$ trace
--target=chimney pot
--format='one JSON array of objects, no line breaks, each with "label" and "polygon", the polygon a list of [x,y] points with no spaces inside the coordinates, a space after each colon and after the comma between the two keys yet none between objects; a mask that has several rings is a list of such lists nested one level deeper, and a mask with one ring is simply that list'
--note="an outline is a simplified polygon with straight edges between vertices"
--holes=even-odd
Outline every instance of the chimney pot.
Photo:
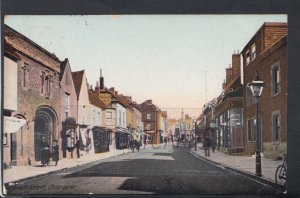
[{"label": "chimney pot", "polygon": [[104,77],[102,75],[102,69],[100,69],[100,76],[99,80],[100,84],[100,89],[103,90],[104,88]]}]

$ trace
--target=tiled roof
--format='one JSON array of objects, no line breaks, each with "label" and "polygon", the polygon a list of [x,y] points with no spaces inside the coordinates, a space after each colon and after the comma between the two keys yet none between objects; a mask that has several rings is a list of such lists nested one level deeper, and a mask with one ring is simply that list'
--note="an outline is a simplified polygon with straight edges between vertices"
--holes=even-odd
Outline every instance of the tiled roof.
[{"label": "tiled roof", "polygon": [[75,90],[77,95],[77,99],[79,99],[79,96],[82,83],[83,78],[84,70],[79,71],[73,72],[72,71],[73,84],[74,82]]},{"label": "tiled roof", "polygon": [[97,96],[92,90],[90,90],[88,91],[89,99],[90,103],[95,106],[103,109],[107,108],[107,107]]},{"label": "tiled roof", "polygon": [[120,103],[122,105],[126,108],[130,107],[129,106],[128,101],[127,103],[127,99],[126,99],[121,96],[116,94],[112,91],[106,88],[104,90],[100,90],[100,93],[108,93],[112,96],[112,100],[113,100]]},{"label": "tiled roof", "polygon": [[59,62],[61,61],[56,56],[55,54],[48,51],[36,43],[25,36],[14,29],[5,24],[4,25],[5,32],[7,31],[12,33],[22,39],[23,39],[31,45],[33,46],[47,55],[53,59]]},{"label": "tiled roof", "polygon": [[159,107],[151,102],[153,101],[151,100],[147,100],[142,103],[141,102],[141,107],[142,111],[144,109],[155,109],[156,111],[160,111]]}]

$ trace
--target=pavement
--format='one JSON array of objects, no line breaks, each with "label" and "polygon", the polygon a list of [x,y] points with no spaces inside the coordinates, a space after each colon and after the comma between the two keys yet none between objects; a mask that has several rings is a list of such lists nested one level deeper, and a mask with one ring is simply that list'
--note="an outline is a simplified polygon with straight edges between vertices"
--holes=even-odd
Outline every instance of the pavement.
[{"label": "pavement", "polygon": [[55,162],[51,161],[50,162],[48,166],[11,166],[11,168],[3,170],[3,183],[6,183],[18,181],[25,179],[33,178],[41,175],[45,175],[50,173],[64,169],[76,167],[96,161],[107,158],[117,156],[128,153],[130,149],[125,149],[121,150],[115,150],[103,153],[95,153],[82,155],[80,158],[76,159],[66,159],[66,158],[59,160],[57,166],[55,166]]},{"label": "pavement", "polygon": [[[220,151],[215,150],[215,152],[210,151],[210,157],[205,157],[205,154],[201,143],[198,143],[196,152],[192,147],[191,152],[202,158],[214,163],[240,172],[254,177],[257,178],[259,177],[255,176],[256,160],[255,156],[248,156],[234,155],[226,154]],[[263,157],[261,159],[261,167],[262,177],[259,178],[261,179],[270,182],[275,183],[275,172],[278,165],[282,164],[283,161],[279,160],[274,160]]]}]

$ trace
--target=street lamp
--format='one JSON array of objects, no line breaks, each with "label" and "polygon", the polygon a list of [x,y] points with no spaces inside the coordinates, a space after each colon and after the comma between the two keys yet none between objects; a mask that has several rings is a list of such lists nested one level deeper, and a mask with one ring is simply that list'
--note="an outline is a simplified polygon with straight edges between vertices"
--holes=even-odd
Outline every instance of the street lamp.
[{"label": "street lamp", "polygon": [[261,171],[261,164],[260,147],[260,138],[258,130],[259,130],[258,115],[258,105],[260,96],[261,96],[264,85],[264,82],[259,78],[258,73],[256,70],[256,75],[254,80],[250,83],[249,82],[247,86],[250,88],[253,95],[254,102],[256,103],[256,176],[262,176]]}]

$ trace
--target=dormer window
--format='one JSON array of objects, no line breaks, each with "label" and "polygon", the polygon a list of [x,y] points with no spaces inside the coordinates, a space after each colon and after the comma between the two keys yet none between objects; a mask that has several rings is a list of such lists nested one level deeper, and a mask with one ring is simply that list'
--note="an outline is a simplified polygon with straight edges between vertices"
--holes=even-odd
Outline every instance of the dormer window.
[{"label": "dormer window", "polygon": [[251,61],[253,61],[256,57],[256,47],[254,43],[251,47]]},{"label": "dormer window", "polygon": [[250,51],[248,49],[246,52],[246,64],[247,66],[250,62]]}]

